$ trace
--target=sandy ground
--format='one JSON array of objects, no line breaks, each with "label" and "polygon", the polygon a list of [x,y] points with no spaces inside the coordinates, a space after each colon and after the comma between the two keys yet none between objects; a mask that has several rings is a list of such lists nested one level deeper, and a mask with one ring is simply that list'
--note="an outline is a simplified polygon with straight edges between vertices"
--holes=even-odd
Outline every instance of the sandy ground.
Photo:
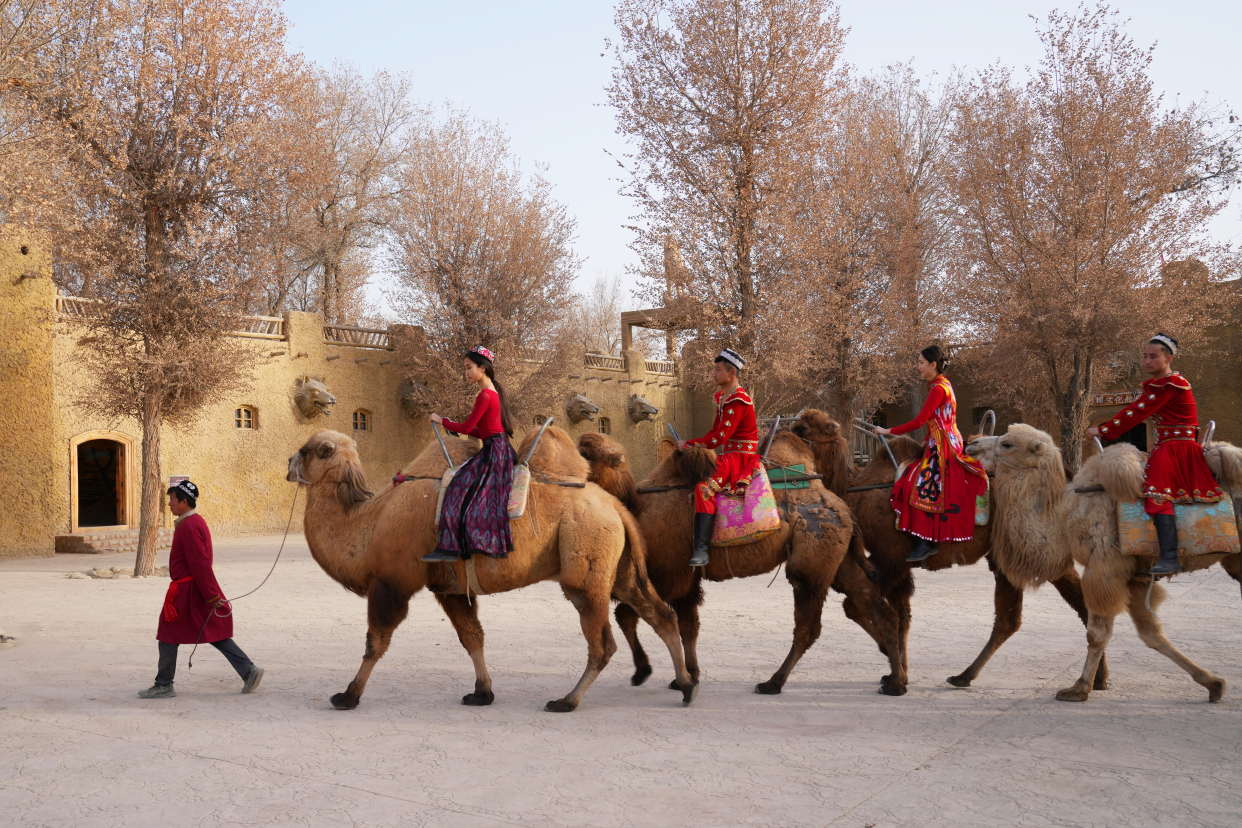
[{"label": "sandy ground", "polygon": [[[1124,617],[1111,647],[1112,687],[1084,704],[1057,703],[1052,694],[1077,676],[1085,650],[1083,627],[1050,587],[1028,595],[1024,625],[970,689],[953,689],[943,679],[965,667],[985,640],[991,622],[991,575],[983,566],[918,577],[909,695],[893,699],[875,694],[885,662],[862,632],[844,618],[835,595],[826,607],[824,633],[777,698],[752,693],[785,657],[793,625],[790,591],[782,577],[768,590],[766,578],[709,586],[700,650],[705,675],[697,702],[687,709],[666,685],[672,669],[650,628],[641,629],[657,670],[650,682],[635,689],[625,644],[574,714],[545,714],[542,704],[569,691],[584,665],[585,651],[574,611],[552,583],[482,600],[497,701],[489,708],[463,708],[458,698],[473,688],[470,662],[433,599],[419,595],[357,711],[334,711],[327,700],[351,679],[362,653],[366,606],[322,574],[297,536],[265,589],[236,605],[236,640],[268,672],[256,694],[239,696],[240,681],[214,649],[201,646],[190,671],[183,646],[174,700],[142,701],[135,696],[155,675],[155,622],[166,580],[68,580],[66,572],[133,563],[124,555],[0,561],[0,627],[19,644],[0,653],[0,824],[29,826],[250,825],[620,826],[637,825],[1042,826],[1237,825],[1242,818],[1242,612],[1237,585],[1219,570],[1182,577],[1173,584],[1162,615],[1172,636],[1192,657],[1231,683],[1222,704],[1208,705],[1205,691],[1167,660],[1143,646]],[[251,590],[268,571],[279,537],[218,542],[216,571],[226,591]]]}]

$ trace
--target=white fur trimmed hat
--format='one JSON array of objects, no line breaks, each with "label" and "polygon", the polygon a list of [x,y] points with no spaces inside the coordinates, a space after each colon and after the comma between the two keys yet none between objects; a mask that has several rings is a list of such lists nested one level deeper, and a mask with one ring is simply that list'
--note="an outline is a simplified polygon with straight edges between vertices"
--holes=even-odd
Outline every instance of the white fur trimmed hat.
[{"label": "white fur trimmed hat", "polygon": [[714,361],[718,362],[722,361],[730,363],[739,370],[743,369],[745,365],[744,359],[735,351],[729,348],[725,348],[717,357]]}]

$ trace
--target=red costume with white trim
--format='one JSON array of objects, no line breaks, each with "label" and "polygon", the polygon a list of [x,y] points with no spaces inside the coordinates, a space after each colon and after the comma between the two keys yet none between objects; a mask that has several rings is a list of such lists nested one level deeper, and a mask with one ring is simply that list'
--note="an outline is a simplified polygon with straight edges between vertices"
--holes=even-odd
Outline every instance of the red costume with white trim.
[{"label": "red costume with white trim", "polygon": [[1146,465],[1143,497],[1148,515],[1173,514],[1173,504],[1214,503],[1223,499],[1224,494],[1207,465],[1198,442],[1197,409],[1189,381],[1180,374],[1175,372],[1169,376],[1145,381],[1137,400],[1098,428],[1102,439],[1117,439],[1132,428],[1150,418],[1154,419],[1157,443],[1150,453]]},{"label": "red costume with white trim", "polygon": [[758,453],[758,431],[753,401],[743,388],[739,387],[725,398],[723,390],[714,394],[717,410],[712,429],[703,437],[686,441],[686,445],[699,445],[716,450],[718,458],[714,475],[696,486],[695,495],[696,512],[716,514],[715,494],[722,491],[732,496],[743,496],[746,487],[761,468],[761,459]]},{"label": "red costume with white trim", "polygon": [[[212,608],[209,602],[224,597],[212,569],[213,555],[211,536],[206,521],[195,512],[189,512],[177,521],[170,552],[169,567],[171,580],[159,621],[156,639],[171,644],[211,643],[233,638],[232,615],[214,615],[207,621]],[[227,605],[222,605],[222,611],[228,612]]]}]

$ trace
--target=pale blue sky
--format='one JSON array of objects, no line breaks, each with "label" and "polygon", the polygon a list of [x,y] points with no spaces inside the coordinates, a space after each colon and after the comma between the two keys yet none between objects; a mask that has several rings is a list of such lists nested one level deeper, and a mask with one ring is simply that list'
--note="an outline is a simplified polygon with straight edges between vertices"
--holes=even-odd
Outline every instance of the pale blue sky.
[{"label": "pale blue sky", "polygon": [[[415,98],[429,104],[451,101],[478,116],[504,124],[519,158],[546,163],[558,197],[578,219],[577,253],[585,259],[580,286],[584,288],[600,274],[622,273],[634,259],[624,225],[633,208],[617,192],[617,168],[604,151],[625,152],[603,92],[612,65],[603,43],[613,32],[611,3],[588,0],[425,2],[418,0],[285,0],[292,46],[319,63],[343,58],[369,72],[379,68],[411,73]],[[972,71],[999,60],[1019,69],[1037,62],[1041,53],[1030,15],[1044,16],[1050,8],[1072,9],[1074,3],[949,0],[862,2],[843,0],[841,19],[850,29],[844,59],[866,72],[893,62],[912,60],[919,73],[945,72],[953,65]],[[1238,58],[1242,27],[1242,3],[1219,0],[1128,0],[1114,4],[1130,21],[1128,29],[1139,44],[1158,43],[1151,75],[1166,97],[1226,102],[1242,113],[1242,60]],[[1219,238],[1242,246],[1242,198],[1236,198],[1213,228]]]}]

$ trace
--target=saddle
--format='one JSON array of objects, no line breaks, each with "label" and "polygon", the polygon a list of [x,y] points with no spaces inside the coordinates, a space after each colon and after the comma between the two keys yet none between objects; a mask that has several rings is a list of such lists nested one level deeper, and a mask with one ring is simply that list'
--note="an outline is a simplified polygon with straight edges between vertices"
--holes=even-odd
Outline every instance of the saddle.
[{"label": "saddle", "polygon": [[[1180,555],[1188,556],[1230,554],[1237,554],[1240,548],[1239,537],[1232,500],[1227,497],[1216,503],[1198,503],[1174,506]],[[1120,547],[1123,554],[1152,556],[1159,555],[1159,547],[1153,522],[1140,500],[1118,502],[1117,509]]]},{"label": "saddle", "polygon": [[716,497],[716,513],[711,542],[711,546],[733,546],[752,543],[780,529],[781,518],[776,504],[772,486],[766,472],[761,466],[746,487],[743,498],[717,492]]}]

